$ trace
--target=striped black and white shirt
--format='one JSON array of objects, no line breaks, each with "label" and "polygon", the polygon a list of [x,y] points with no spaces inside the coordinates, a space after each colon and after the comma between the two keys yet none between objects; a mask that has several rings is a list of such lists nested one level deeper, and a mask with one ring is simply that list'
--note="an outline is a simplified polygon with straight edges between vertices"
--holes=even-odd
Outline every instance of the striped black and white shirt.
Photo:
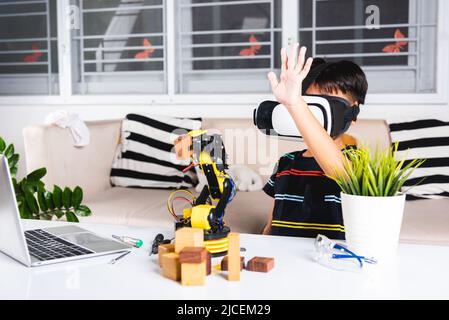
[{"label": "striped black and white shirt", "polygon": [[305,150],[287,154],[280,159],[272,175],[264,188],[265,193],[275,199],[271,231],[272,235],[315,238],[319,233],[333,239],[341,240],[345,239],[345,232],[342,214],[340,193],[341,189],[335,182],[326,176],[314,158],[304,157]]}]

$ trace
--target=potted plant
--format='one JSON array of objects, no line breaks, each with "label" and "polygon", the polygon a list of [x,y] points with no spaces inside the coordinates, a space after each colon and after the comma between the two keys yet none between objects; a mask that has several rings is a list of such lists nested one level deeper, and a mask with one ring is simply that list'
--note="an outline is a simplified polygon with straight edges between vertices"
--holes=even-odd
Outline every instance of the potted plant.
[{"label": "potted plant", "polygon": [[343,219],[345,224],[346,240],[348,246],[358,253],[367,256],[371,256],[379,260],[385,259],[395,253],[398,245],[404,210],[406,195],[401,192],[404,184],[416,168],[422,165],[425,160],[397,160],[395,154],[398,148],[398,143],[382,152],[377,147],[373,156],[369,148],[365,146],[355,149],[347,149],[345,152],[347,160],[343,170],[338,171],[335,177],[331,177],[342,189],[341,195]]}]

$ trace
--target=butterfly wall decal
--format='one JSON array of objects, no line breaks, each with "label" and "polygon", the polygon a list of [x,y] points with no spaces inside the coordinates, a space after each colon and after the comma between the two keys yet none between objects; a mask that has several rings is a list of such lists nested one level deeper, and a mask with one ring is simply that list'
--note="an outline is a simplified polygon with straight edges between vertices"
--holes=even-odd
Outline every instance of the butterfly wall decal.
[{"label": "butterfly wall decal", "polygon": [[152,44],[146,37],[143,41],[143,45],[145,48],[145,50],[141,52],[135,54],[135,59],[145,59],[149,58],[154,54],[155,50],[156,49],[152,48]]},{"label": "butterfly wall decal", "polygon": [[29,63],[37,62],[43,55],[43,54],[38,44],[37,43],[33,43],[32,46],[33,54],[27,55],[23,58],[23,61]]},{"label": "butterfly wall decal", "polygon": [[384,47],[382,51],[386,53],[398,53],[402,51],[400,50],[405,48],[404,47],[408,45],[408,42],[403,40],[401,40],[405,38],[404,34],[399,30],[401,29],[396,29],[395,34],[394,32],[394,37],[397,41],[395,44],[391,44]]},{"label": "butterfly wall decal", "polygon": [[257,38],[253,35],[251,35],[249,39],[249,41],[251,44],[250,48],[247,48],[240,51],[240,56],[254,56],[262,49],[262,45],[259,42]]}]

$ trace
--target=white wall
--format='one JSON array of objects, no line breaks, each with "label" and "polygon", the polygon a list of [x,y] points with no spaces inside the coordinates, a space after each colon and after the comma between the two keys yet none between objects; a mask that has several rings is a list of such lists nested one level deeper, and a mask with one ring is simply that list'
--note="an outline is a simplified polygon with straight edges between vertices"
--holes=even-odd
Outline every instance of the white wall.
[{"label": "white wall", "polygon": [[[53,111],[62,109],[78,113],[85,120],[95,120],[123,118],[127,113],[134,112],[154,113],[178,116],[183,116],[211,118],[218,118],[222,117],[231,118],[251,118],[254,106],[231,105],[229,106],[216,106],[212,105],[206,106],[180,105],[144,105],[132,106],[128,105],[100,106],[41,106],[35,105],[31,106],[27,105],[0,105],[0,136],[4,137],[7,142],[14,143],[17,151],[21,156],[19,175],[24,174],[26,169],[24,159],[25,156],[22,135],[22,129],[28,126],[38,124],[44,123],[46,115]],[[403,121],[420,118],[435,118],[442,119],[449,121],[449,105],[370,105],[362,108],[361,118],[372,119],[383,119],[399,121]]]}]

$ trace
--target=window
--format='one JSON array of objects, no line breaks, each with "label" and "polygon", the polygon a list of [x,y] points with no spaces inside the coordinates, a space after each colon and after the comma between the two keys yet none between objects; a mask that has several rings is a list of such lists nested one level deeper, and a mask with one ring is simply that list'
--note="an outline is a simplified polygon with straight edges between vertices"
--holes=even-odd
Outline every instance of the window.
[{"label": "window", "polygon": [[0,4],[0,95],[52,95],[58,93],[58,69],[56,29],[56,0],[33,1],[35,0],[22,1],[2,0]]},{"label": "window", "polygon": [[[442,104],[447,103],[446,83],[449,79],[445,60],[449,54],[449,41],[445,35],[449,32],[449,24],[443,17],[443,12],[449,12],[449,4],[443,0],[137,0],[0,0],[0,104],[80,104],[173,105],[177,107],[214,104],[218,107],[231,104],[246,107],[271,96],[266,74],[272,70],[280,72],[280,48],[298,41],[309,48],[309,55],[330,61],[351,60],[362,66],[369,78],[369,104]],[[371,16],[376,13],[378,8],[378,26],[366,24]],[[235,114],[224,109],[215,114]],[[251,114],[245,110],[241,114]]]},{"label": "window", "polygon": [[177,75],[178,93],[231,93],[238,92],[243,93],[268,92],[269,88],[266,79],[266,72],[279,67],[280,63],[278,59],[281,42],[281,1],[271,0],[252,0],[246,1],[238,0],[226,1],[182,0],[177,2],[178,6],[178,37],[177,41],[178,51],[178,71]]},{"label": "window", "polygon": [[151,93],[162,93],[166,92],[165,27],[165,5],[163,0],[92,0],[86,1],[78,0],[71,3],[79,9],[79,29],[73,31],[72,55],[75,61],[76,69],[73,73],[74,91],[78,94]]},{"label": "window", "polygon": [[[436,86],[435,72],[436,68],[437,0],[394,0],[300,0],[299,19],[300,24],[299,37],[301,43],[311,48],[313,55],[331,61],[344,59],[353,61],[361,65],[366,72],[369,82],[371,93],[428,93],[435,92]],[[380,29],[367,29],[366,20],[370,13],[366,13],[366,7],[375,5],[380,11]]]}]

